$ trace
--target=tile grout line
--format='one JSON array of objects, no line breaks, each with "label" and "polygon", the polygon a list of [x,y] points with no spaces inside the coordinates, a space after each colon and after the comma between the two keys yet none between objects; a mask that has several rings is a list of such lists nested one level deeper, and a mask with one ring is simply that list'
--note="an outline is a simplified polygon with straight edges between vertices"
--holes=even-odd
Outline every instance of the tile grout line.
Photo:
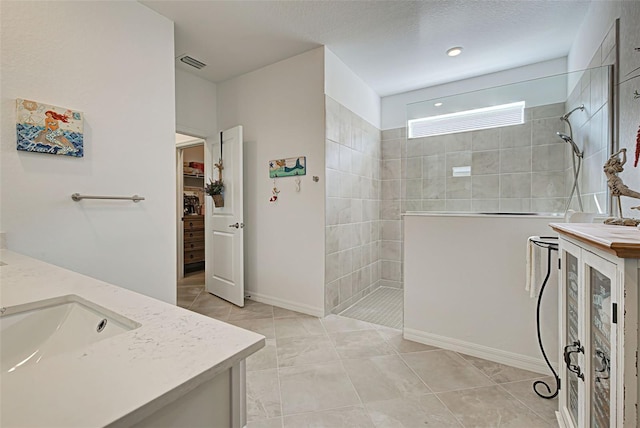
[{"label": "tile grout line", "polygon": [[519,402],[544,422],[548,422],[546,418],[545,418],[534,410],[523,401],[509,391],[500,384],[498,386],[509,395]]}]

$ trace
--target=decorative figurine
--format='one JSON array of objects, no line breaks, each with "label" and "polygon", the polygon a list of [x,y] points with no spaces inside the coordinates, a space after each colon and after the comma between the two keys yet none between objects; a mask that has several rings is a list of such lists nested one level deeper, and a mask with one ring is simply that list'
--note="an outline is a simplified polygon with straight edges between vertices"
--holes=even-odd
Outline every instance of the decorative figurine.
[{"label": "decorative figurine", "polygon": [[[622,214],[621,196],[625,196],[633,198],[640,199],[640,192],[629,189],[617,175],[625,169],[623,167],[627,160],[626,155],[626,148],[623,148],[615,153],[608,159],[603,168],[604,172],[607,177],[608,183],[612,196],[617,199],[617,204],[619,217],[613,217],[605,220],[604,224],[631,226],[639,226],[640,220],[636,219],[624,218]],[[640,207],[634,207],[631,209],[639,209]],[[618,156],[622,154],[622,159]]]}]

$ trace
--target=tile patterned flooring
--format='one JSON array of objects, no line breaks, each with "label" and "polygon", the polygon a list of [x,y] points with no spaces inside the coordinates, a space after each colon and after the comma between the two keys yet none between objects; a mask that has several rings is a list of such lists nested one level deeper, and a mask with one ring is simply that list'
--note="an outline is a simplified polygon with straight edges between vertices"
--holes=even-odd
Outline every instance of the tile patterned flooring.
[{"label": "tile patterned flooring", "polygon": [[197,274],[188,277],[178,285],[178,305],[194,311],[263,334],[266,338],[266,347],[247,359],[247,396],[248,428],[333,427],[504,427],[527,428],[557,426],[554,413],[558,401],[538,398],[532,391],[531,384],[536,379],[553,379],[530,372],[445,350],[404,340],[400,330],[334,315],[321,319],[248,300],[244,308],[239,308],[205,292],[202,285],[203,281]]},{"label": "tile patterned flooring", "polygon": [[339,315],[372,323],[398,329],[402,329],[403,321],[403,289],[387,287],[379,287],[370,294],[361,299],[353,305],[340,313]]}]

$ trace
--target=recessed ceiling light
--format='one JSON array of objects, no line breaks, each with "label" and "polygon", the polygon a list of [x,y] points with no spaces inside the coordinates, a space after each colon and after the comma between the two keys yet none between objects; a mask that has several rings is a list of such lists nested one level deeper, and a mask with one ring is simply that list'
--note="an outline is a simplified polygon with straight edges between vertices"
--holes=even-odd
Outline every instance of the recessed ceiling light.
[{"label": "recessed ceiling light", "polygon": [[453,57],[457,56],[462,53],[463,48],[461,47],[453,47],[449,49],[446,52],[448,56]]},{"label": "recessed ceiling light", "polygon": [[439,107],[443,105],[443,104],[442,102],[438,102],[434,104],[435,107]]}]

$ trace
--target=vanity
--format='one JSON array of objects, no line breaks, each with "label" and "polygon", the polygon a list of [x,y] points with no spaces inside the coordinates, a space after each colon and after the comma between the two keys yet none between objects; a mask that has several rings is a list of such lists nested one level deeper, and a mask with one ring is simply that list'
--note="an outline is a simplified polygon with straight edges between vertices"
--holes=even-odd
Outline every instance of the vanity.
[{"label": "vanity", "polygon": [[5,250],[0,251],[0,308],[1,372],[0,427],[30,426],[49,427],[192,427],[203,426],[240,428],[246,424],[245,359],[265,345],[263,336],[101,281]]},{"label": "vanity", "polygon": [[638,427],[638,345],[639,341],[638,318],[638,288],[640,273],[640,231],[633,227],[612,226],[601,224],[567,224],[550,224],[559,235],[560,272],[559,279],[560,368],[561,387],[559,397],[558,421],[561,427]]}]

